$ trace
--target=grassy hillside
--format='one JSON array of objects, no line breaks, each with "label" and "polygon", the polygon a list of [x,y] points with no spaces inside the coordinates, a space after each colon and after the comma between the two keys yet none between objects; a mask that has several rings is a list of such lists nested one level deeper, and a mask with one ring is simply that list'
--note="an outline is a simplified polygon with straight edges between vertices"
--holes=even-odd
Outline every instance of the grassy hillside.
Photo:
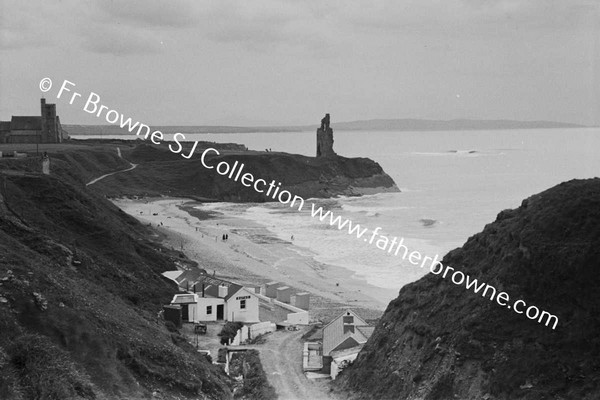
[{"label": "grassy hillside", "polygon": [[600,178],[587,180],[567,182],[525,200],[518,209],[504,211],[480,233],[470,237],[463,247],[450,252],[443,258],[443,264],[452,266],[511,295],[514,300],[521,299],[557,315],[560,321],[555,331],[529,319],[450,282],[432,274],[402,288],[398,297],[389,304],[374,333],[352,366],[343,372],[336,382],[352,399],[424,399],[428,400],[461,399],[600,399],[600,272]]},{"label": "grassy hillside", "polygon": [[[390,178],[376,162],[366,158],[347,158],[343,157],[319,158],[283,153],[272,153],[224,150],[219,156],[212,153],[207,158],[209,165],[216,165],[223,161],[232,166],[237,162],[245,165],[244,172],[251,172],[256,179],[281,182],[281,187],[302,198],[319,197],[326,198],[344,194],[349,195],[359,193],[364,190],[397,191],[394,181]],[[207,144],[198,147],[194,156],[189,160],[169,151],[167,146],[153,146],[144,144],[126,150],[122,153],[128,160],[139,165],[136,169],[126,173],[114,175],[97,183],[97,190],[107,195],[117,197],[121,196],[169,194],[186,197],[196,197],[214,200],[241,202],[247,201],[260,202],[274,200],[243,185],[204,167],[201,162],[200,155]]]},{"label": "grassy hillside", "polygon": [[192,263],[182,255],[164,248],[147,239],[151,233],[104,198],[86,189],[84,184],[92,175],[128,164],[105,152],[92,150],[84,154],[64,152],[52,155],[52,176],[17,173],[39,169],[38,160],[0,160],[0,294],[0,399],[147,399],[155,395],[158,399],[231,398],[229,378],[190,349],[179,335],[168,332],[156,315],[161,306],[169,301],[176,288],[159,276],[162,271],[174,269],[176,262]]}]

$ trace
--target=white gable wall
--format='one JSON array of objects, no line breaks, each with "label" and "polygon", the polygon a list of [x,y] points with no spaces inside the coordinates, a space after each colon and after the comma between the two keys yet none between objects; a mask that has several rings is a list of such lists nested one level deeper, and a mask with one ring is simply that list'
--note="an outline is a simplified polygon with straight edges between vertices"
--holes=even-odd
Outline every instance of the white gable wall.
[{"label": "white gable wall", "polygon": [[[252,322],[259,322],[259,300],[252,292],[242,287],[240,290],[227,300],[226,307],[226,319],[229,321]],[[241,308],[242,301],[245,301],[245,308]]]}]

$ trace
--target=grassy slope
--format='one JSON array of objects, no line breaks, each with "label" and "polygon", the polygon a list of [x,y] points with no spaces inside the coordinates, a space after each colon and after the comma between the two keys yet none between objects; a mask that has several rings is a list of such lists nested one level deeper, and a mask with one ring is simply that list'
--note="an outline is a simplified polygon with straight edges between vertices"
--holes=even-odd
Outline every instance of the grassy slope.
[{"label": "grassy slope", "polygon": [[[160,272],[174,268],[174,264],[181,256],[147,240],[149,231],[103,198],[86,190],[84,184],[91,176],[126,164],[114,155],[94,151],[85,155],[66,152],[52,156],[53,176],[0,176],[0,342],[0,398],[12,399],[125,398],[149,398],[153,389],[160,389],[165,399],[179,394],[183,398],[197,398],[200,392],[212,398],[230,398],[229,378],[192,352],[177,336],[170,334],[156,316],[162,304],[168,303],[176,288],[160,277]],[[33,160],[3,160],[0,169],[34,170],[37,166]],[[72,258],[82,260],[81,266],[72,266]]]},{"label": "grassy slope", "polygon": [[600,399],[600,275],[600,178],[591,180],[566,182],[528,199],[518,209],[502,211],[494,223],[487,225],[482,233],[472,236],[463,247],[450,252],[444,258],[443,263],[457,268],[510,294],[513,300],[521,299],[557,315],[560,321],[556,331],[513,312],[439,277],[430,275],[402,288],[398,298],[391,302],[372,336],[352,367],[344,371],[336,382],[340,388],[355,393],[351,397],[365,399],[389,399],[396,398],[437,400],[448,399]]},{"label": "grassy slope", "polygon": [[[173,195],[232,201],[252,201],[259,202],[271,199],[243,185],[204,167],[200,161],[201,147],[197,148],[195,156],[188,160],[170,152],[166,146],[154,146],[142,145],[124,152],[124,156],[133,163],[140,164],[138,168],[125,174],[114,175],[98,183],[98,189],[110,196],[137,195],[156,195],[160,193],[169,193]],[[385,187],[391,187],[395,184],[376,162],[365,158],[351,158],[337,157],[330,159],[308,157],[283,153],[269,153],[230,151],[217,156],[212,153],[208,163],[213,166],[224,160],[232,167],[236,161],[245,165],[244,172],[251,172],[256,179],[262,178],[268,182],[272,180],[282,183],[282,187],[306,199],[312,197],[330,197],[341,194],[351,186],[361,186],[361,179],[373,179],[364,184]]]}]

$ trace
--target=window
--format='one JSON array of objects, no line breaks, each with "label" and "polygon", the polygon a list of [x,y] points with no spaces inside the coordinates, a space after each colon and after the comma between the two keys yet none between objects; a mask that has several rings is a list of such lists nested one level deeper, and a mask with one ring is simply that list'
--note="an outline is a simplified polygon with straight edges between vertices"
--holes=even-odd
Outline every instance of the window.
[{"label": "window", "polygon": [[240,300],[240,309],[245,309],[246,307],[246,300],[244,299],[245,300]]},{"label": "window", "polygon": [[212,313],[212,306],[207,306],[206,309],[206,313],[207,315],[211,315]]},{"label": "window", "polygon": [[343,316],[343,333],[345,334],[350,333],[355,334],[354,317],[348,313],[347,314]]}]

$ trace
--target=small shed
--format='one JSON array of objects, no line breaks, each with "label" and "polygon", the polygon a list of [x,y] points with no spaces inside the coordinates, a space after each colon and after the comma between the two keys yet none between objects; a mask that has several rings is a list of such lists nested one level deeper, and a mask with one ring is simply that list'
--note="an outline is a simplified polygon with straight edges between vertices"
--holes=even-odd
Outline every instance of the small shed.
[{"label": "small shed", "polygon": [[301,292],[303,293],[297,293],[295,297],[295,306],[301,309],[309,311],[310,298],[310,294],[306,292]]},{"label": "small shed", "polygon": [[281,302],[289,304],[290,303],[291,289],[291,288],[287,286],[284,286],[277,288],[276,292],[277,300]]},{"label": "small shed", "polygon": [[182,311],[181,306],[177,305],[163,305],[164,321],[171,321],[179,329],[182,325]]},{"label": "small shed", "polygon": [[277,287],[281,284],[278,282],[274,281],[265,284],[265,295],[270,298],[276,298],[277,296]]}]

